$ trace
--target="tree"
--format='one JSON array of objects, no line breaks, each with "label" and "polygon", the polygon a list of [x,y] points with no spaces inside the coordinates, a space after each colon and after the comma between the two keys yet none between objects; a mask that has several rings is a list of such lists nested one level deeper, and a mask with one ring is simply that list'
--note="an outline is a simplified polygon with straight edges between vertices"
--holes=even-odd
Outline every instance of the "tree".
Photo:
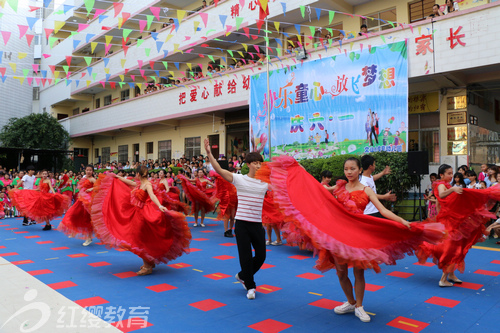
[{"label": "tree", "polygon": [[66,149],[70,139],[69,133],[64,128],[56,119],[47,113],[34,113],[22,118],[11,118],[6,126],[5,125],[0,133],[0,141],[3,147],[14,148],[49,149]]}]

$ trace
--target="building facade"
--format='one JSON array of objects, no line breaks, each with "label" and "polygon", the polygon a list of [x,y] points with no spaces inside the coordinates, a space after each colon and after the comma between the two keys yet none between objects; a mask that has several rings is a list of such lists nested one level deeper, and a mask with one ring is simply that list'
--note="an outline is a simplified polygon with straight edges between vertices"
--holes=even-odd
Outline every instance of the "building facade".
[{"label": "building facade", "polygon": [[[44,47],[51,56],[42,60],[42,67],[52,73],[59,83],[41,86],[39,110],[52,113],[70,133],[74,151],[88,163],[139,161],[145,159],[168,159],[203,154],[202,141],[208,137],[214,150],[220,155],[238,154],[248,149],[249,76],[266,71],[265,51],[269,52],[270,70],[301,64],[295,51],[288,52],[288,45],[305,47],[306,61],[331,56],[347,56],[353,49],[369,53],[371,48],[395,41],[406,41],[408,50],[409,82],[409,150],[427,150],[432,172],[443,162],[454,166],[464,164],[499,163],[498,136],[500,129],[500,98],[496,97],[500,80],[500,43],[495,39],[496,28],[495,19],[500,16],[500,1],[461,2],[459,11],[430,19],[434,1],[362,0],[329,1],[311,0],[269,1],[268,27],[259,18],[259,8],[255,1],[222,1],[201,9],[202,1],[155,0],[110,2],[97,1],[90,13],[82,0],[65,1],[63,13],[57,8],[44,20],[44,28],[55,29]],[[358,35],[362,23],[367,25],[369,33]]]}]

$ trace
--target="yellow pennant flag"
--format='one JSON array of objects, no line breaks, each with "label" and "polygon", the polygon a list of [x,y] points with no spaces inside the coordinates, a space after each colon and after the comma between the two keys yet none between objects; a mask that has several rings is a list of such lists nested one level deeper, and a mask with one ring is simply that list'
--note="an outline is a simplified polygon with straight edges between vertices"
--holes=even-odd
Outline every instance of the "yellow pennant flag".
[{"label": "yellow pennant flag", "polygon": [[243,59],[244,58],[245,58],[244,54],[240,51],[237,51]]},{"label": "yellow pennant flag", "polygon": [[97,42],[91,42],[91,53],[93,54],[95,50],[95,49],[98,44]]},{"label": "yellow pennant flag", "polygon": [[109,68],[104,68],[105,74],[109,74],[110,70]]},{"label": "yellow pennant flag", "polygon": [[136,83],[136,85],[140,88],[138,89],[142,89],[142,83]]},{"label": "yellow pennant flag", "polygon": [[279,33],[280,23],[281,22],[276,22],[278,21],[274,22],[274,24],[277,32],[278,31]]},{"label": "yellow pennant flag", "polygon": [[[124,68],[126,61],[126,59],[121,59],[121,64],[122,68]],[[122,80],[123,82],[123,79]]]},{"label": "yellow pennant flag", "polygon": [[54,71],[54,78],[59,78],[59,76],[60,72],[58,71]]},{"label": "yellow pennant flag", "polygon": [[13,62],[9,63],[9,64],[12,69],[14,73],[16,73],[17,65],[16,63],[11,63]]},{"label": "yellow pennant flag", "polygon": [[191,63],[187,63],[187,65],[190,71],[192,71],[192,64]]},{"label": "yellow pennant flag", "polygon": [[268,0],[259,0],[260,3],[264,11],[267,11],[268,4]]},{"label": "yellow pennant flag", "polygon": [[167,36],[167,37],[165,41],[166,44],[173,36],[174,35],[170,34],[168,35]]},{"label": "yellow pennant flag", "polygon": [[248,50],[248,45],[243,43],[241,44],[244,48],[246,53]]},{"label": "yellow pennant flag", "polygon": [[61,28],[65,25],[65,21],[54,21],[54,33],[57,34]]},{"label": "yellow pennant flag", "polygon": [[110,44],[113,38],[114,37],[110,35],[106,35],[105,37],[106,45],[107,46]]},{"label": "yellow pennant flag", "polygon": [[118,19],[118,28],[121,29],[124,22],[123,23],[123,19],[124,18],[120,17]]},{"label": "yellow pennant flag", "polygon": [[179,23],[179,25],[186,14],[186,11],[184,10],[177,10],[177,16]]},{"label": "yellow pennant flag", "polygon": [[201,22],[197,21],[195,21],[194,24],[194,32],[196,33],[199,26]]},{"label": "yellow pennant flag", "polygon": [[354,43],[355,42],[350,42],[350,50],[352,51]]},{"label": "yellow pennant flag", "polygon": [[176,74],[172,71],[169,71],[170,74],[173,78],[175,75]]},{"label": "yellow pennant flag", "polygon": [[86,80],[86,85],[88,88],[91,82],[90,80]]},{"label": "yellow pennant flag", "polygon": [[18,55],[18,59],[24,59],[27,55],[27,53],[21,52],[19,52]]},{"label": "yellow pennant flag", "polygon": [[23,77],[16,77],[14,78],[19,79],[21,86],[23,83],[25,78]]},{"label": "yellow pennant flag", "polygon": [[124,75],[119,75],[120,78],[123,83],[124,80]]},{"label": "yellow pennant flag", "polygon": [[179,48],[180,44],[174,44],[174,53],[178,51],[178,46]]}]

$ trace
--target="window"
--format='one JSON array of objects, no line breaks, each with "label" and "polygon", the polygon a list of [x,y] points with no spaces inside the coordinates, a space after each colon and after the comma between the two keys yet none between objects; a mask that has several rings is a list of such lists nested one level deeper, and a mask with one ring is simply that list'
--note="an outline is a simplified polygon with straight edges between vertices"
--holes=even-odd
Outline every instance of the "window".
[{"label": "window", "polygon": [[128,161],[128,145],[122,145],[118,146],[118,162],[124,164]]},{"label": "window", "polygon": [[94,158],[97,158],[95,159],[99,158],[99,148],[95,148],[94,151]]},{"label": "window", "polygon": [[201,151],[201,137],[193,137],[189,138],[185,138],[185,153],[186,157],[190,160],[193,156],[197,156],[200,155]]},{"label": "window", "polygon": [[104,106],[110,105],[112,100],[112,95],[107,95],[109,96],[105,96],[104,99]]},{"label": "window", "polygon": [[74,156],[81,157],[88,157],[88,155],[89,149],[85,148],[74,148]]},{"label": "window", "polygon": [[102,157],[101,161],[102,163],[106,163],[110,162],[110,147],[103,147],[102,150]]},{"label": "window", "polygon": [[40,8],[36,10],[35,15],[37,19],[39,19],[43,17],[43,8]]},{"label": "window", "polygon": [[96,99],[95,103],[95,107],[96,109],[100,108],[101,105],[99,97],[98,99]]},{"label": "window", "polygon": [[409,9],[410,23],[411,23],[423,20],[429,15],[433,13],[433,5],[435,4],[435,0],[420,0],[410,3],[409,4]]},{"label": "window", "polygon": [[80,111],[80,108],[77,108],[73,109],[73,116],[78,115]]},{"label": "window", "polygon": [[121,101],[128,100],[130,95],[130,90],[129,89],[121,91]]},{"label": "window", "polygon": [[167,160],[171,160],[171,140],[166,140],[164,141],[159,141],[158,144],[159,151],[158,155],[158,159],[161,160],[164,158]]},{"label": "window", "polygon": [[33,99],[34,101],[39,100],[39,89],[41,88],[37,87],[33,87]]},{"label": "window", "polygon": [[67,114],[66,114],[57,113],[57,120],[61,120],[69,117],[68,116]]},{"label": "window", "polygon": [[440,163],[440,147],[439,143],[440,139],[439,134],[439,112],[431,112],[433,113],[415,114],[410,114],[409,116],[408,151],[427,151],[429,154],[429,163]]},{"label": "window", "polygon": [[41,45],[42,37],[43,36],[38,34],[34,36],[33,45]]},{"label": "window", "polygon": [[153,154],[153,142],[147,142],[146,145],[147,150],[147,154]]},{"label": "window", "polygon": [[396,22],[396,7],[388,10],[380,12],[367,15],[367,17],[375,18],[373,20],[367,18],[362,20],[362,24],[366,24],[368,28],[368,31],[372,32],[376,32],[393,28],[393,26],[389,22]]}]

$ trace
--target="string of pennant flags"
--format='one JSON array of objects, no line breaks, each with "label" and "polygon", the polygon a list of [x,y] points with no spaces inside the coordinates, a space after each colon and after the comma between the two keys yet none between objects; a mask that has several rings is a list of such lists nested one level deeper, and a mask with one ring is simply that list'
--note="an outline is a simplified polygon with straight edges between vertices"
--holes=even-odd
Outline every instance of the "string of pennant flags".
[{"label": "string of pennant flags", "polygon": [[[73,37],[73,51],[90,43],[91,53],[100,45],[104,45],[107,56],[112,46],[122,46],[125,58],[120,60],[126,76],[130,70],[125,68],[127,51],[134,38],[129,37],[132,32],[143,32],[150,29],[153,23],[165,23],[160,20],[168,18],[167,13],[176,11],[177,16],[165,41],[158,40],[159,32],[150,32],[151,37],[155,40],[157,52],[165,58],[170,54],[179,53],[191,53],[193,49],[184,51],[179,49],[180,44],[175,44],[172,52],[163,49],[164,44],[168,42],[178,30],[184,18],[194,13],[198,13],[203,21],[206,30],[206,36],[219,30],[208,26],[208,15],[217,15],[227,36],[232,34],[241,36],[245,35],[250,41],[260,38],[265,38],[267,47],[257,44],[230,41],[216,38],[211,40],[224,43],[241,45],[247,54],[256,60],[248,60],[242,51],[213,47],[207,44],[191,43],[189,47],[201,46],[208,50],[221,51],[224,55],[197,53],[200,58],[209,58],[213,64],[208,66],[223,66],[214,64],[217,58],[227,64],[228,57],[235,62],[241,61],[245,64],[262,62],[260,55],[267,50],[271,53],[266,57],[269,62],[273,56],[281,61],[283,44],[280,38],[273,36],[277,34],[287,38],[294,37],[279,28],[286,26],[294,26],[298,33],[297,37],[299,45],[313,45],[316,50],[323,46],[326,51],[334,46],[334,39],[324,40],[320,38],[320,42],[308,43],[305,39],[315,40],[318,29],[325,29],[332,35],[335,30],[341,31],[345,35],[343,30],[276,21],[267,21],[274,26],[276,31],[270,31],[262,28],[262,19],[257,20],[257,28],[241,27],[246,18],[236,17],[236,27],[226,25],[227,15],[183,10],[175,10],[163,8],[163,16],[161,7],[150,7],[151,15],[146,15],[146,20],[131,18],[129,13],[122,12],[123,3],[110,2],[113,8],[115,19],[119,14],[119,29],[123,31],[122,44],[111,43],[117,36],[104,36],[105,42],[93,41],[97,38],[95,34],[83,32],[90,24],[77,23],[54,20],[54,29],[45,28],[45,36],[51,50],[58,38],[53,36],[60,31],[70,33],[69,38]],[[37,76],[39,72],[43,77],[29,76],[31,69],[23,69],[23,76],[6,75],[6,67],[0,67],[1,80],[5,82],[6,78],[12,77],[19,80],[21,84],[26,80],[30,85],[34,82],[46,84],[58,83],[64,79],[67,85],[73,81],[70,77],[80,72],[83,78],[86,74],[93,80],[85,80],[87,86],[95,80],[98,74],[105,74],[106,80],[101,82],[117,82],[111,80],[110,69],[117,69],[107,67],[110,59],[106,57],[102,58],[104,65],[104,73],[95,71],[92,65],[95,57],[72,55],[65,55],[66,65],[60,66],[66,74],[66,78],[59,78],[61,71],[56,71],[56,65],[49,66],[50,71],[41,69],[39,64],[32,64],[33,71]],[[203,65],[190,62],[150,61],[139,65],[140,76],[146,78],[146,71],[156,74],[150,76],[155,82],[165,76],[160,76],[160,69],[155,69],[155,64],[162,64],[167,72],[174,78],[178,72],[184,76],[188,73],[193,74],[193,65],[203,69]],[[330,25],[336,13],[352,17],[356,16],[365,19],[378,20],[396,27],[406,28],[404,24],[359,15],[306,6],[300,6],[301,15],[305,20],[307,12],[311,23],[311,13],[314,11],[319,21],[323,12],[328,12]],[[39,18],[25,17],[27,25],[19,24],[19,39],[25,38],[29,46],[32,42],[35,34],[29,34],[28,30],[33,30]],[[94,9],[95,0],[85,0],[84,4],[89,16],[93,14],[93,20],[98,19],[100,23],[109,16],[103,15],[112,9]],[[0,8],[4,7],[6,3],[17,13],[19,4],[17,0],[0,0]],[[139,21],[139,30],[123,28],[123,24],[127,21]],[[53,13],[53,15],[65,14],[76,7],[71,5],[63,5],[61,9]],[[12,36],[12,31],[0,31],[5,47]],[[79,66],[70,64],[74,58],[83,58],[87,66]],[[266,12],[269,0],[259,0],[260,7]],[[78,24],[77,31],[63,29],[64,25]],[[145,39],[135,38],[135,47],[140,48]],[[201,31],[201,22],[196,21],[193,27],[195,32]],[[27,64],[8,62],[15,75],[18,64]],[[25,59],[29,53],[17,52],[17,59]],[[338,40],[339,52],[348,54],[346,49],[342,52],[342,41]],[[286,17],[286,2],[281,2],[284,17]],[[52,0],[44,0],[43,4],[45,8],[51,4]],[[186,65],[190,71],[180,71],[180,65]],[[145,55],[149,56],[152,48],[144,48]],[[301,36],[304,29],[307,32],[307,27],[312,34]],[[37,10],[42,7],[29,6],[31,12]],[[276,42],[276,47],[269,46],[270,39]],[[59,54],[42,54],[46,58],[55,55],[62,56]],[[270,37],[260,35],[261,31],[271,34]],[[152,69],[142,69],[144,64],[149,64]],[[120,75],[121,83],[125,84],[124,75]],[[244,6],[246,0],[239,0],[240,6]],[[83,80],[73,79],[77,85]],[[4,15],[16,15],[7,13],[0,13],[0,17]],[[2,51],[0,51],[0,66],[2,63]],[[256,50],[255,54],[248,49],[252,47]],[[74,39],[77,35],[82,36],[81,40]],[[102,30],[112,29],[103,25]],[[382,41],[386,43],[385,37],[381,35]],[[191,36],[185,36],[186,42]],[[412,25],[405,25],[413,30]],[[47,75],[52,72],[52,79]],[[173,71],[173,66],[178,69]],[[209,71],[208,76],[213,76]],[[293,42],[288,39],[289,44]],[[83,71],[86,67],[87,73]],[[219,1],[215,1],[216,6]]]}]

